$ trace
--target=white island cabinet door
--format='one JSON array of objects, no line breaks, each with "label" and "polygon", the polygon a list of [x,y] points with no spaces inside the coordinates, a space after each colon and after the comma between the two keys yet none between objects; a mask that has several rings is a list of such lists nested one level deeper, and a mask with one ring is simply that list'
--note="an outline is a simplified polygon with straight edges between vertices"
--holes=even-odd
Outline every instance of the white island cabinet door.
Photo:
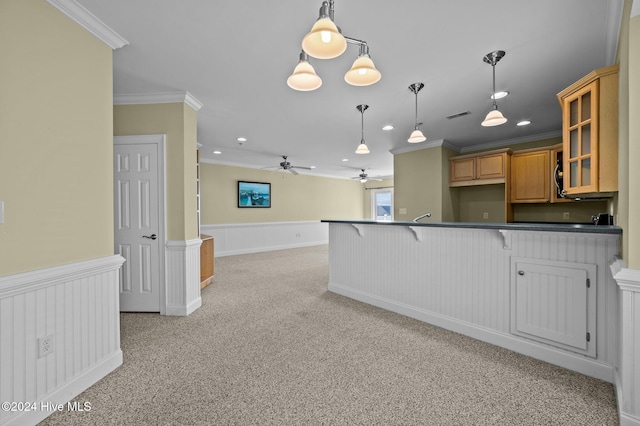
[{"label": "white island cabinet door", "polygon": [[538,341],[594,357],[596,356],[596,311],[596,300],[595,265],[528,259],[512,259],[513,270],[512,291],[512,333]]}]

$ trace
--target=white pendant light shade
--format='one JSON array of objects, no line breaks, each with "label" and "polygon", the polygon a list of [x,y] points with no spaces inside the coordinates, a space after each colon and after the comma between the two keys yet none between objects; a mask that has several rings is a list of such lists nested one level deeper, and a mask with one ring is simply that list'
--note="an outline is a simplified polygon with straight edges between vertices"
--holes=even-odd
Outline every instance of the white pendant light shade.
[{"label": "white pendant light shade", "polygon": [[331,59],[339,56],[346,50],[347,44],[346,40],[338,30],[336,26],[329,17],[320,17],[313,26],[311,30],[303,39],[302,44],[302,48],[309,56],[320,59]]},{"label": "white pendant light shade", "polygon": [[485,119],[481,124],[482,126],[487,127],[497,126],[503,124],[507,122],[507,118],[505,118],[499,110],[493,108],[487,115]]},{"label": "white pendant light shade", "polygon": [[419,129],[415,129],[411,134],[407,141],[410,143],[416,143],[423,142],[427,139]]},{"label": "white pendant light shade", "polygon": [[316,74],[314,69],[308,61],[308,55],[303,51],[300,55],[300,60],[293,72],[287,79],[287,85],[295,90],[302,91],[311,91],[319,88],[322,84],[322,79]]},{"label": "white pendant light shade", "polygon": [[364,45],[360,45],[360,53],[358,57],[354,62],[350,70],[346,73],[344,78],[347,83],[356,86],[368,86],[377,83],[381,78],[381,73],[376,68],[368,53],[368,46]]},{"label": "white pendant light shade", "polygon": [[356,154],[369,154],[370,152],[366,144],[362,141],[355,151]]}]

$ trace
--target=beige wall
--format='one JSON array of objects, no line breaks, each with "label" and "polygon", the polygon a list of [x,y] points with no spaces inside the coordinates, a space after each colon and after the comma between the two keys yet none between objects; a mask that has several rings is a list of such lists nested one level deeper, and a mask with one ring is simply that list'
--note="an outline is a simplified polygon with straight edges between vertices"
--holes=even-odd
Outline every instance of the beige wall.
[{"label": "beige wall", "polygon": [[[447,191],[444,191],[443,178],[448,172],[448,165],[445,169],[443,158],[448,157],[450,150],[439,146],[394,155],[394,218],[398,221],[409,221],[418,216],[430,212],[432,217],[423,221],[452,221],[450,208],[446,207],[450,202],[447,179]],[[406,209],[406,214],[400,214],[401,209]]]},{"label": "beige wall", "polygon": [[135,105],[117,105],[113,107],[114,125],[114,134],[119,136],[123,135],[166,134],[165,166],[166,174],[166,227],[168,240],[189,240],[198,237],[197,214],[197,141],[196,128],[197,112],[183,102],[174,103]]},{"label": "beige wall", "polygon": [[5,220],[0,226],[0,276],[74,262],[113,254],[112,99],[112,49],[44,1],[0,0],[0,180],[0,200],[4,202]]},{"label": "beige wall", "polygon": [[[310,221],[326,219],[363,219],[363,185],[358,181],[337,179],[304,175],[294,175],[287,172],[274,171],[201,163],[200,168],[201,190],[201,223],[205,225],[214,224],[301,221]],[[265,182],[271,183],[272,201],[272,208],[237,208],[237,184],[238,180]]]}]

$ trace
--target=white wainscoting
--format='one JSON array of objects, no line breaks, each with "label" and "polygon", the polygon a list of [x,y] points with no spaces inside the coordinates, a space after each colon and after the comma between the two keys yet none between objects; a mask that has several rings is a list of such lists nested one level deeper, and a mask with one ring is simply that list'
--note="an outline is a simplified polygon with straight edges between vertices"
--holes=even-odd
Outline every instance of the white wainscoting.
[{"label": "white wainscoting", "polygon": [[[330,267],[329,290],[368,303],[396,312],[594,377],[610,382],[614,381],[614,366],[617,360],[617,288],[607,265],[618,253],[619,235],[515,231],[504,232],[494,229],[330,223],[329,234],[329,259]],[[510,285],[512,274],[510,261],[511,257],[597,264],[597,357],[591,358],[511,334],[510,329]]]},{"label": "white wainscoting", "polygon": [[292,222],[243,223],[229,224],[210,224],[201,226],[201,233],[213,236],[215,243],[214,256],[218,257],[301,247],[317,245],[328,244],[328,224],[317,221],[297,221]]},{"label": "white wainscoting", "polygon": [[189,315],[200,307],[202,303],[200,289],[200,246],[203,241],[198,238],[193,240],[183,241],[167,241],[166,246],[166,304],[163,315],[185,316]]},{"label": "white wainscoting", "polygon": [[616,371],[616,386],[621,426],[640,426],[640,270],[628,269],[621,260],[617,259],[610,267],[619,287],[620,313],[619,320],[620,344],[619,359]]},{"label": "white wainscoting", "polygon": [[[116,255],[34,271],[0,277],[0,402],[33,403],[31,411],[12,411],[0,410],[0,425],[16,425],[35,424],[53,413],[46,404],[65,404],[122,364],[123,358],[120,346],[119,277],[118,271],[124,261],[121,256]],[[47,356],[39,357],[38,339],[51,335],[52,341],[52,350]]]}]

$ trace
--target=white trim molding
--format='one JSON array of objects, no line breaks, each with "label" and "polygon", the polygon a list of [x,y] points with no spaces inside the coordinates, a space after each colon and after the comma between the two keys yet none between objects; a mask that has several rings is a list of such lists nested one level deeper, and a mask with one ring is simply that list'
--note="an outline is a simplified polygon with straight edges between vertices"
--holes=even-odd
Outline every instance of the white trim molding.
[{"label": "white trim molding", "polygon": [[619,259],[609,265],[619,288],[619,357],[615,379],[620,421],[621,426],[640,426],[640,282],[640,270],[624,268],[624,263]]},{"label": "white trim molding", "polygon": [[[8,276],[0,277],[0,401],[33,403],[34,411],[14,411],[0,410],[0,425],[37,424],[55,411],[45,408],[67,403],[121,365],[123,360],[120,344],[119,270],[125,259],[117,254]],[[51,350],[46,354],[39,353],[39,340],[49,338]]]},{"label": "white trim molding", "polygon": [[196,239],[184,241],[167,241],[166,246],[166,305],[164,308],[164,315],[183,316],[187,316],[199,308],[202,303],[200,289],[200,246],[203,241],[196,237]]},{"label": "white trim molding", "polygon": [[164,92],[140,94],[114,94],[113,99],[114,105],[156,104],[173,103],[184,103],[186,104],[196,111],[199,111],[203,105],[197,98],[188,92],[182,92]]},{"label": "white trim molding", "polygon": [[129,42],[105,24],[98,18],[85,8],[74,0],[46,0],[50,4],[83,28],[113,49],[117,49],[126,46]]}]

